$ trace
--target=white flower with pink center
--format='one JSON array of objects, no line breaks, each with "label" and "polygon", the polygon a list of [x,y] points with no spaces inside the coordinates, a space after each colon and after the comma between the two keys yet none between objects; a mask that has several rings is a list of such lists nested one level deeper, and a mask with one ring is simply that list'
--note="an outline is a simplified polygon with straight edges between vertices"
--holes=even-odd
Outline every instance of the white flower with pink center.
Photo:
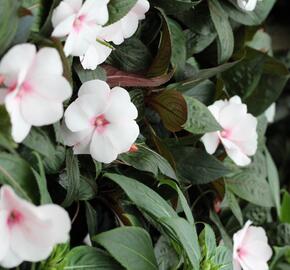
[{"label": "white flower with pink center", "polygon": [[256,7],[258,1],[263,1],[261,0],[238,0],[237,2],[239,7],[244,10],[247,11],[254,11],[254,10]]},{"label": "white flower with pink center", "polygon": [[73,56],[79,56],[83,67],[87,69],[95,69],[100,64],[106,60],[112,50],[108,47],[98,42],[97,39],[99,33],[102,28],[102,25],[106,24],[109,18],[107,5],[110,0],[86,0],[83,4],[83,0],[63,0],[54,11],[52,17],[52,22],[54,29],[52,33],[52,36],[61,38],[62,36],[66,38],[64,49],[66,56],[72,55]]},{"label": "white flower with pink center", "polygon": [[241,230],[234,234],[233,239],[234,243],[233,252],[233,260],[234,270],[268,270],[269,268],[267,263],[272,256],[272,251],[270,246],[269,246],[267,237],[264,228],[260,227],[251,226],[252,222],[248,220],[245,226]]},{"label": "white flower with pink center", "polygon": [[139,21],[139,20],[143,20],[145,17],[145,13],[149,10],[150,6],[148,0],[138,0],[134,7],[120,20],[114,23],[103,28],[100,34],[98,35],[108,42],[112,42],[117,45],[123,43],[125,39],[131,37],[136,31],[138,27]]},{"label": "white flower with pink center", "polygon": [[71,96],[72,90],[70,85],[66,79],[62,76],[63,70],[62,63],[58,53],[54,48],[43,48],[37,52],[35,46],[30,44],[17,45],[10,49],[0,62],[0,72],[2,83],[2,88],[0,88],[0,103],[5,104],[7,110],[10,115],[12,126],[12,136],[16,142],[21,142],[28,134],[32,126],[41,126],[51,124],[60,120],[63,115],[63,102]]},{"label": "white flower with pink center", "polygon": [[201,140],[205,146],[206,150],[209,154],[213,154],[216,150],[219,144],[222,143],[228,156],[239,166],[245,166],[251,163],[249,156],[253,156],[256,152],[257,148],[257,141],[258,137],[257,132],[257,119],[252,115],[247,112],[247,106],[241,102],[241,97],[235,96],[228,100],[221,100],[217,101],[208,108],[222,128],[222,131],[207,133],[201,138]]},{"label": "white flower with pink center", "polygon": [[35,262],[46,259],[50,254],[56,244],[65,243],[69,240],[69,234],[71,227],[71,221],[66,211],[58,205],[53,204],[43,205],[38,207],[18,197],[11,188],[7,186],[3,186],[1,189],[0,200],[0,237],[1,241],[0,248],[0,266],[8,268],[16,267],[24,261]]},{"label": "white flower with pink center", "polygon": [[74,154],[90,154],[96,160],[100,162],[109,163],[115,160],[119,154],[129,151],[131,146],[135,141],[139,134],[139,128],[135,120],[138,116],[138,112],[134,104],[131,102],[129,94],[126,90],[120,87],[114,87],[111,91],[109,86],[106,82],[98,80],[93,80],[84,83],[79,90],[78,97],[67,109],[65,113],[65,123],[63,126],[64,141],[66,145],[73,146]]}]

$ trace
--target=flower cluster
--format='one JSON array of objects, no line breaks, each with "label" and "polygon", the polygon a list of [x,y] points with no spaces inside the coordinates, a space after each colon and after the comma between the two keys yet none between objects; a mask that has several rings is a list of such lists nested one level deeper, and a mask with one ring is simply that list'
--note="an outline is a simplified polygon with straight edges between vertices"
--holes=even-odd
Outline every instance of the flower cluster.
[{"label": "flower cluster", "polygon": [[105,61],[112,51],[112,47],[105,42],[112,42],[118,45],[122,43],[124,39],[132,36],[137,30],[139,20],[145,19],[145,14],[149,9],[149,2],[146,0],[138,0],[134,7],[128,12],[128,14],[119,21],[107,26],[106,25],[109,20],[108,4],[110,0],[88,0],[84,2],[81,0],[63,0],[53,12],[52,21],[54,28],[51,36],[58,37],[64,37],[66,38],[64,49],[66,56],[70,55],[79,57],[84,69],[96,69],[97,66]]}]

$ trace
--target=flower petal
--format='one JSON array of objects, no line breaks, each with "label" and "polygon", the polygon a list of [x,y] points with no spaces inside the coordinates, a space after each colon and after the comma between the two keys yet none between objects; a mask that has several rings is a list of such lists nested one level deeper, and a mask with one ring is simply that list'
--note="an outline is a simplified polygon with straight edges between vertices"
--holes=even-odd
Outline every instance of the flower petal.
[{"label": "flower petal", "polygon": [[101,80],[91,80],[82,84],[82,85],[79,90],[78,95],[79,96],[91,94],[96,95],[98,100],[101,100],[101,103],[106,103],[106,101],[109,97],[110,93],[110,89],[109,85],[105,82]]},{"label": "flower petal", "polygon": [[36,53],[36,49],[35,45],[29,44],[28,43],[24,44],[16,45],[9,50],[3,57],[0,63],[0,74],[4,75],[14,76],[14,79],[18,79],[17,78],[20,74],[18,73],[22,73],[22,77],[26,77],[25,76],[34,60]]},{"label": "flower petal", "polygon": [[131,102],[129,92],[124,89],[120,87],[114,87],[111,91],[111,93],[109,103],[106,109],[105,114],[106,119],[110,122],[114,122],[114,123],[122,121],[133,120],[137,118],[138,117],[138,113],[137,109],[133,103]]},{"label": "flower petal", "polygon": [[0,261],[0,265],[5,268],[12,268],[16,267],[22,263],[23,261],[22,259],[17,256],[16,255],[11,249],[7,252],[7,253],[4,259]]},{"label": "flower petal", "polygon": [[73,24],[75,20],[76,16],[73,14],[66,18],[58,24],[57,24],[52,33],[52,36],[55,37],[63,37],[69,34],[73,29]]},{"label": "flower petal", "polygon": [[37,211],[40,217],[45,220],[49,220],[50,222],[50,226],[49,231],[51,232],[51,236],[54,238],[50,240],[55,244],[64,243],[68,241],[69,237],[69,233],[71,229],[71,221],[69,216],[67,212],[61,207],[57,205],[53,204],[47,204],[49,205],[45,205],[37,207]]},{"label": "flower petal", "polygon": [[81,8],[83,1],[84,0],[64,0],[64,2],[68,3],[73,9],[75,12],[79,11]]},{"label": "flower petal", "polygon": [[33,89],[37,94],[46,99],[50,101],[54,101],[59,102],[61,103],[71,97],[72,91],[71,87],[69,83],[64,77],[57,75],[51,75],[47,74],[47,76],[44,72],[44,74],[33,77],[30,82]]},{"label": "flower petal", "polygon": [[89,69],[93,70],[97,68],[97,66],[105,61],[111,53],[112,51],[112,49],[107,46],[100,44],[102,43],[96,42],[89,47],[85,54],[81,57],[80,58],[81,63],[84,69]]},{"label": "flower petal", "polygon": [[95,132],[92,138],[92,141],[90,147],[90,152],[93,158],[98,161],[101,162],[106,163],[110,163],[115,160],[116,160],[118,155],[118,151],[117,151],[108,137],[103,133],[101,134],[97,132]]},{"label": "flower petal", "polygon": [[122,153],[127,152],[138,137],[140,132],[139,127],[136,122],[131,120],[131,121],[124,122],[114,123],[111,124],[106,127],[107,129],[105,133],[110,139],[110,140],[116,149],[118,149],[119,154]]},{"label": "flower petal", "polygon": [[61,59],[56,49],[52,48],[43,48],[38,51],[34,60],[33,66],[30,71],[29,73],[30,73],[32,78],[39,74],[44,75],[62,75],[63,73],[63,68]]},{"label": "flower petal", "polygon": [[96,95],[84,95],[79,97],[72,103],[70,105],[65,112],[65,122],[67,126],[71,131],[76,132],[81,131],[85,129],[89,129],[92,125],[91,121],[95,117],[100,113],[99,110],[98,105],[99,101]]},{"label": "flower petal", "polygon": [[107,7],[109,0],[86,0],[81,9],[79,14],[82,15],[82,14],[86,15],[86,20],[88,21],[92,21],[99,24],[99,25],[103,25],[107,23],[109,18],[109,15]]},{"label": "flower petal", "polygon": [[223,138],[221,136],[221,141],[224,146],[228,156],[239,166],[246,166],[250,164],[251,163],[251,159],[244,153],[242,151],[238,146],[231,141]]},{"label": "flower petal", "polygon": [[61,1],[59,5],[55,8],[52,14],[52,24],[54,28],[64,20],[69,17],[75,13],[73,8],[71,4],[70,6],[70,1]]},{"label": "flower petal", "polygon": [[6,257],[9,250],[10,244],[10,234],[9,229],[7,223],[8,218],[9,214],[7,211],[1,209],[0,212],[0,237],[1,241],[0,248],[0,263],[1,265],[1,261]]},{"label": "flower petal", "polygon": [[20,109],[20,100],[16,97],[15,97],[14,93],[13,93],[6,95],[5,101],[5,105],[8,112],[10,116],[10,120],[12,125],[12,136],[15,142],[19,143],[23,141],[28,134],[31,128],[31,124],[29,123],[24,119]]},{"label": "flower petal", "polygon": [[133,7],[131,11],[132,11],[136,14],[138,15],[138,19],[140,20],[145,18],[145,13],[149,10],[150,6],[149,2],[146,0],[138,0],[134,7]]},{"label": "flower petal", "polygon": [[220,142],[220,140],[217,132],[212,132],[210,133],[206,133],[201,139],[204,145],[206,150],[209,154],[213,154],[216,150]]},{"label": "flower petal", "polygon": [[20,103],[20,109],[24,119],[28,123],[34,126],[42,126],[52,124],[58,121],[62,118],[63,114],[63,107],[62,103],[58,102],[54,102],[46,99],[36,93],[30,93],[23,96]]},{"label": "flower petal", "polygon": [[220,110],[219,117],[219,123],[223,128],[227,130],[231,130],[234,126],[239,125],[240,119],[241,119],[246,115],[247,111],[247,106],[244,104],[233,104],[229,103],[229,104]]},{"label": "flower petal", "polygon": [[257,0],[238,0],[238,4],[240,8],[246,11],[253,11],[255,8],[257,4]]},{"label": "flower petal", "polygon": [[124,38],[128,38],[132,36],[137,30],[139,22],[137,15],[133,12],[129,12],[126,16],[121,19],[122,25],[123,34]]}]

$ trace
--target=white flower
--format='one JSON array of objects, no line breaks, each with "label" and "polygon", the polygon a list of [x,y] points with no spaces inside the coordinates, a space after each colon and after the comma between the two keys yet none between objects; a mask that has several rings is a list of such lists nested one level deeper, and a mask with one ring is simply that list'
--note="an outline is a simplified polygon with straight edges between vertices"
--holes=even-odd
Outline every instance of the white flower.
[{"label": "white flower", "polygon": [[123,40],[130,37],[137,31],[139,20],[141,20],[145,18],[145,13],[149,10],[150,6],[149,2],[146,0],[138,0],[134,7],[120,20],[108,26],[104,27],[99,35],[101,37],[108,42],[112,42],[111,41],[117,45],[118,45],[125,41]]},{"label": "white flower", "polygon": [[268,240],[264,228],[260,227],[251,226],[252,222],[248,220],[245,226],[241,230],[234,234],[233,239],[234,243],[233,252],[233,258],[234,270],[241,270],[239,269],[248,270],[268,270],[269,268],[267,262],[272,256],[272,252],[271,248],[268,244]]},{"label": "white flower", "polygon": [[52,36],[57,37],[66,37],[66,43],[65,41],[64,51],[67,56],[70,55],[82,57],[91,45],[96,43],[97,36],[102,27],[101,26],[107,23],[109,16],[107,6],[109,0],[86,0],[83,4],[83,0],[63,0],[54,11],[52,17],[52,22],[54,29]]},{"label": "white flower", "polygon": [[265,115],[267,119],[268,123],[273,123],[274,121],[276,109],[276,103],[273,103],[273,104],[269,106],[269,108],[265,111]]},{"label": "white flower", "polygon": [[223,129],[222,131],[206,133],[201,139],[205,146],[206,150],[209,154],[213,154],[216,150],[220,142],[223,144],[228,155],[238,166],[247,166],[251,161],[248,156],[252,156],[256,153],[257,147],[257,119],[252,115],[247,112],[247,106],[241,102],[241,100],[238,96],[234,96],[229,101],[225,100],[221,100],[217,101],[208,108]]},{"label": "white flower", "polygon": [[65,113],[65,124],[63,128],[64,139],[65,145],[73,146],[74,154],[91,154],[94,159],[100,162],[109,163],[113,161],[117,158],[118,154],[123,153],[128,151],[139,135],[139,128],[135,120],[138,114],[137,109],[131,101],[129,94],[126,90],[120,87],[114,87],[111,91],[108,83],[98,80],[92,80],[83,84],[79,90],[78,97],[67,109]]},{"label": "white flower", "polygon": [[261,0],[237,0],[237,2],[240,8],[246,11],[253,11],[256,7],[258,1],[263,1]]},{"label": "white flower", "polygon": [[100,43],[101,42],[95,42],[91,44],[86,51],[80,58],[81,63],[84,69],[88,69],[95,70],[97,67],[99,65],[105,61],[111,53],[112,51],[113,50],[109,47]]},{"label": "white flower", "polygon": [[63,70],[62,63],[58,53],[54,48],[43,48],[37,52],[35,46],[31,44],[22,44],[12,47],[2,59],[0,65],[0,73],[4,78],[4,84],[5,88],[0,88],[0,102],[5,103],[6,109],[10,115],[12,126],[12,136],[16,142],[21,142],[28,134],[32,126],[41,126],[54,123],[61,119],[63,115],[63,107],[62,103],[71,96],[72,90],[70,85],[66,79],[62,76]]},{"label": "white flower", "polygon": [[18,197],[11,188],[7,186],[3,186],[1,189],[0,208],[0,237],[1,241],[0,248],[0,264],[2,267],[9,268],[15,267],[24,261],[36,262],[46,259],[50,254],[56,244],[68,242],[69,236],[69,232],[71,228],[71,221],[66,211],[58,205],[50,204],[37,207],[30,203]]}]

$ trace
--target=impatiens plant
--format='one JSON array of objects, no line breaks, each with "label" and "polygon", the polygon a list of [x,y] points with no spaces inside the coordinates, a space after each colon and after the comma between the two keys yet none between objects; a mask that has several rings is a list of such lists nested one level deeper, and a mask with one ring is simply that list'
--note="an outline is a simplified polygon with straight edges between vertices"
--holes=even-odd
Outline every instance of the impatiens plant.
[{"label": "impatiens plant", "polygon": [[35,270],[124,270],[289,270],[290,258],[290,205],[289,164],[290,160],[289,103],[290,52],[288,12],[290,8],[289,0],[11,0],[0,0],[0,269]]}]

